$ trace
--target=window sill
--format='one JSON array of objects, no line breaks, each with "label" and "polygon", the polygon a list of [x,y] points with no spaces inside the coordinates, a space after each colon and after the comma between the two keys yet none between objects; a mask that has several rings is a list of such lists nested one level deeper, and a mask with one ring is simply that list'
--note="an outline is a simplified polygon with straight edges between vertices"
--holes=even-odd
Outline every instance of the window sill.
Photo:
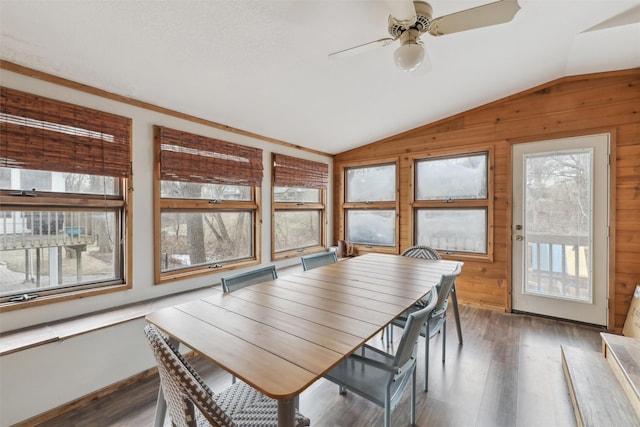
[{"label": "window sill", "polygon": [[272,261],[297,258],[303,256],[326,251],[327,249],[322,246],[313,246],[311,247],[306,247],[301,250],[297,249],[275,253],[273,253],[271,257]]},{"label": "window sill", "polygon": [[[69,290],[68,292],[65,292],[46,294],[30,300],[17,302],[4,302],[0,304],[0,313],[45,305],[81,298],[85,298],[108,293],[122,291],[130,289],[130,286],[125,284],[119,284],[115,285],[95,287],[86,289]],[[31,293],[38,293],[36,292],[28,292]]]},{"label": "window sill", "polygon": [[478,254],[456,253],[457,252],[448,253],[438,250],[439,253],[443,259],[447,260],[464,261],[480,262],[493,263],[493,256],[485,254]]},{"label": "window sill", "polygon": [[0,334],[0,356],[3,356],[49,343],[60,341],[130,321],[143,318],[149,313],[158,309],[171,306],[220,292],[219,287],[210,287],[206,288],[158,298],[98,312],[83,315],[46,324],[39,325],[15,331]]},{"label": "window sill", "polygon": [[156,284],[163,284],[181,280],[213,274],[238,269],[259,265],[260,261],[254,259],[235,262],[221,263],[220,267],[214,268],[201,267],[170,272],[160,273],[160,277],[156,280]]}]

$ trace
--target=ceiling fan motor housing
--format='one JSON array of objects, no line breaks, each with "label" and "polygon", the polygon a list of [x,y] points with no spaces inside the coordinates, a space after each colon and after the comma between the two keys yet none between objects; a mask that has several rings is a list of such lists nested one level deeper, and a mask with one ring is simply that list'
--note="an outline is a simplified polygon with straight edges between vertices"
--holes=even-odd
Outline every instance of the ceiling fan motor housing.
[{"label": "ceiling fan motor housing", "polygon": [[407,29],[414,29],[421,33],[423,33],[427,31],[432,19],[432,8],[427,2],[416,1],[414,3],[416,14],[416,20],[408,27],[406,23],[397,21],[393,16],[389,16],[389,24],[388,31],[391,36],[395,39],[399,38]]}]

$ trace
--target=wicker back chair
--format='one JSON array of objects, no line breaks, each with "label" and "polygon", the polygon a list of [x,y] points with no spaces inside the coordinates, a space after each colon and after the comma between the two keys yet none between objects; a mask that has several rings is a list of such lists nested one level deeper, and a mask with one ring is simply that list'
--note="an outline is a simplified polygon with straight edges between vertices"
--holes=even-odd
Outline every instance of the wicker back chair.
[{"label": "wicker back chair", "polygon": [[431,247],[418,245],[419,246],[413,246],[405,250],[401,255],[414,258],[426,259],[435,260],[439,260],[442,258],[437,251]]},{"label": "wicker back chair", "polygon": [[[276,427],[278,423],[278,406],[277,401],[266,396],[244,383],[239,381],[216,396],[197,373],[154,325],[149,324],[143,329],[156,359],[162,387],[172,425],[178,427],[218,426],[225,427],[258,426],[269,426]],[[296,411],[296,427],[310,426],[310,420]]]},{"label": "wicker back chair", "polygon": [[[423,259],[438,260],[442,258],[435,249],[427,246],[418,245],[407,248],[401,255],[404,256]],[[454,313],[459,344],[462,346],[463,342],[458,303],[456,287],[454,282],[450,294],[451,296]]]}]

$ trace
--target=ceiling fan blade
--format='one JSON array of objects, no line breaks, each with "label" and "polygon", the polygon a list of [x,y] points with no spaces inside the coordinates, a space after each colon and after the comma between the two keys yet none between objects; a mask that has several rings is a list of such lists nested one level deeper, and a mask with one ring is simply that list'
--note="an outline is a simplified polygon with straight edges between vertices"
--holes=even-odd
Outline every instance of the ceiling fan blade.
[{"label": "ceiling fan blade", "polygon": [[505,23],[510,22],[521,8],[516,0],[503,0],[472,8],[436,18],[429,25],[427,32],[432,35],[437,36]]},{"label": "ceiling fan blade", "polygon": [[605,29],[621,26],[638,23],[640,22],[640,5],[638,5],[598,24],[587,29],[581,32],[583,33]]},{"label": "ceiling fan blade", "polygon": [[387,5],[391,16],[395,20],[398,25],[408,28],[416,22],[416,12],[415,7],[412,0],[386,0]]},{"label": "ceiling fan blade", "polygon": [[377,40],[360,45],[356,46],[329,54],[329,58],[332,59],[338,57],[343,57],[355,55],[371,50],[378,47],[383,47],[387,46],[398,39],[392,38],[383,38],[378,40]]}]

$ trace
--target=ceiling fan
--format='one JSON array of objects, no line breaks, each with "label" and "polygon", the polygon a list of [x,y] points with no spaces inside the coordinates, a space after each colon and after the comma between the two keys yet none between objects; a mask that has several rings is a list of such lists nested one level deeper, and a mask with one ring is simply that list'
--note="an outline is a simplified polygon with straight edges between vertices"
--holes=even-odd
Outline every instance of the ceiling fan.
[{"label": "ceiling fan", "polygon": [[502,0],[435,18],[432,17],[432,8],[426,1],[408,1],[386,0],[391,12],[388,21],[388,31],[391,36],[329,54],[329,58],[354,54],[366,49],[377,46],[387,46],[399,39],[400,45],[393,54],[397,67],[405,71],[410,71],[421,65],[424,61],[424,49],[420,37],[423,33],[438,36],[505,23],[512,20],[520,8],[517,0]]}]

